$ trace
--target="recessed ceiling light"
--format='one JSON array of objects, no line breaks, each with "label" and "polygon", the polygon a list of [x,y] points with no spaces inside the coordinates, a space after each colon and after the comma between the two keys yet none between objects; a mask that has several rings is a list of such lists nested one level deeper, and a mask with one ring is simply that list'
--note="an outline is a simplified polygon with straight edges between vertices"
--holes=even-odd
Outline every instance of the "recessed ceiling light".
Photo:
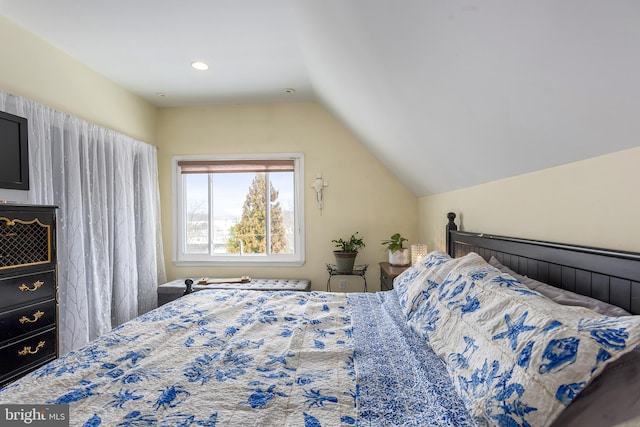
[{"label": "recessed ceiling light", "polygon": [[155,94],[159,97],[166,97],[167,95],[167,93],[162,92],[158,92]]},{"label": "recessed ceiling light", "polygon": [[284,93],[289,94],[293,94],[295,93],[295,89],[291,88],[286,88],[282,91],[284,91]]},{"label": "recessed ceiling light", "polygon": [[205,63],[200,61],[195,61],[191,63],[192,68],[202,71],[206,70],[210,67]]}]

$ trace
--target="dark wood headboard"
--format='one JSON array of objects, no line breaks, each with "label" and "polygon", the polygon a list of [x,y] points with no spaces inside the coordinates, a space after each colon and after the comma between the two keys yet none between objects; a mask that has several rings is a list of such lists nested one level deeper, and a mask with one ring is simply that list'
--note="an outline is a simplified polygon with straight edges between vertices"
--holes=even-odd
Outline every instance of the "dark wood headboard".
[{"label": "dark wood headboard", "polygon": [[447,250],[450,256],[459,257],[474,251],[488,261],[493,255],[504,265],[520,274],[545,283],[583,295],[589,296],[621,307],[633,314],[640,314],[640,253],[635,253],[517,238],[459,231],[454,222],[456,215],[449,212],[447,228]]}]

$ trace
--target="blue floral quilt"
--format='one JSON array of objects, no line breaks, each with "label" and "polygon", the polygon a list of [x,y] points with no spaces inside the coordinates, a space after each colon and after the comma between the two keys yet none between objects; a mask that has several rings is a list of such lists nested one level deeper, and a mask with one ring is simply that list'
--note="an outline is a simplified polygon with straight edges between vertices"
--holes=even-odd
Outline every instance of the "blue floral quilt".
[{"label": "blue floral quilt", "polygon": [[408,328],[395,291],[366,294],[210,290],[195,293],[168,304],[122,325],[79,350],[72,352],[0,390],[0,403],[69,404],[71,425],[84,426],[331,426],[460,426],[473,425],[463,403],[457,395],[442,361],[431,350],[425,339]]}]

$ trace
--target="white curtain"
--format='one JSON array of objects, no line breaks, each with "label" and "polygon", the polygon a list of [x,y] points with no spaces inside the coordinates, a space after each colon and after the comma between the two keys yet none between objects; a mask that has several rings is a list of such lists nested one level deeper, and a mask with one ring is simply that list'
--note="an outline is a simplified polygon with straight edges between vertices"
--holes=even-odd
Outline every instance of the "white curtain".
[{"label": "white curtain", "polygon": [[29,127],[30,190],[28,198],[30,203],[57,205],[57,242],[60,328],[59,339],[61,355],[79,347],[119,325],[157,306],[157,284],[165,281],[164,263],[160,230],[160,215],[156,147],[54,110],[29,100],[0,91],[0,110],[28,118]]}]

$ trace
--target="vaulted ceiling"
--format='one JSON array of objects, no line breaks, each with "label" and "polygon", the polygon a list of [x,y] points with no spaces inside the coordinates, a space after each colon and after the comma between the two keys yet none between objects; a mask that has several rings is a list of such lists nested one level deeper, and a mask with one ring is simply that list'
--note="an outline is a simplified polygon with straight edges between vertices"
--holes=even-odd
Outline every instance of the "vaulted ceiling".
[{"label": "vaulted ceiling", "polygon": [[[346,127],[417,196],[435,194],[576,161],[640,145],[640,49],[640,2],[632,0],[547,0],[516,2],[509,0],[187,0],[0,0],[0,13],[125,88],[159,107],[224,104],[317,101],[325,105]],[[194,59],[209,63],[209,70],[202,72],[189,67]]]}]

